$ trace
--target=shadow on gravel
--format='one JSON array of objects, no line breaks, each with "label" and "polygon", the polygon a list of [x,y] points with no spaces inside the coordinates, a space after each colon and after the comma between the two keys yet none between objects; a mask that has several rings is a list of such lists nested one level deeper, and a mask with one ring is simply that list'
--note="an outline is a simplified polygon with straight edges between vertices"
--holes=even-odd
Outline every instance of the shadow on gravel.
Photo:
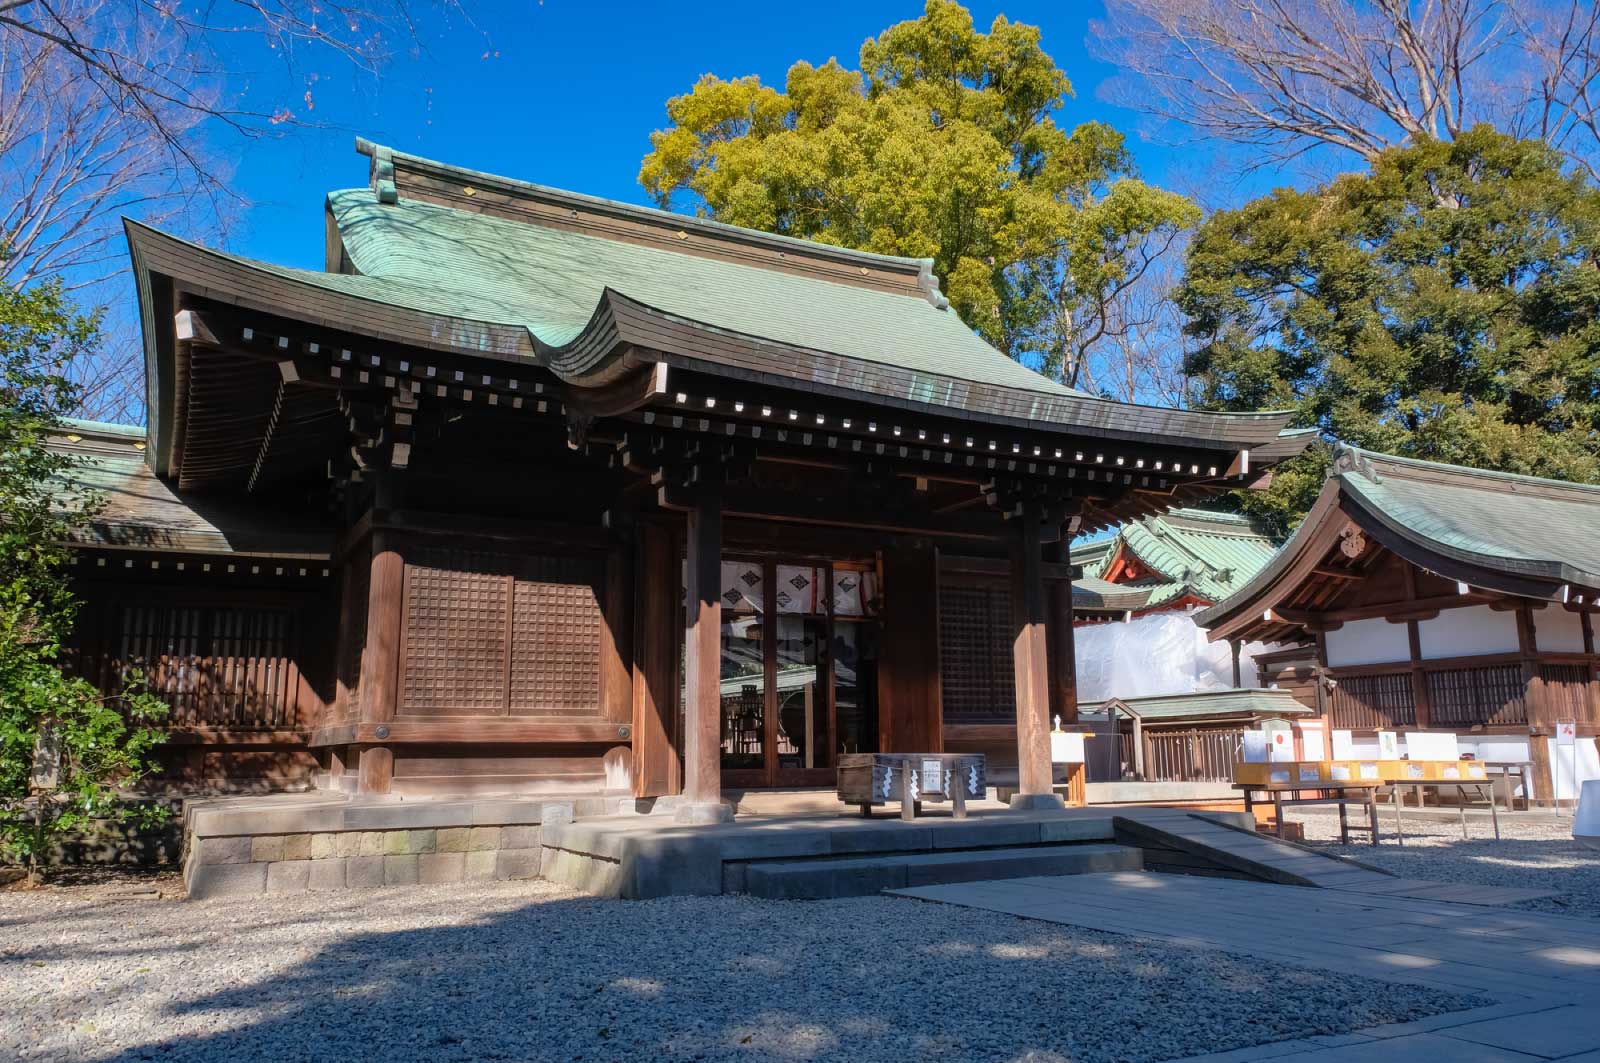
[{"label": "shadow on gravel", "polygon": [[[270,907],[240,910],[226,960],[201,954],[193,979],[229,976],[233,984],[192,995],[142,1020],[144,1027],[169,1031],[161,1039],[102,1058],[117,1060],[431,1061],[750,1060],[1066,1060],[1088,1063],[1165,1059],[1417,1018],[1472,1005],[1473,1000],[1424,988],[1388,985],[952,907],[876,898],[828,902],[757,902],[726,897],[660,902],[546,900],[454,925],[336,936],[286,973],[270,977],[239,969],[250,948],[303,946],[319,941],[317,915],[263,943],[257,926],[276,922]],[[409,904],[400,890],[363,892],[365,918]],[[209,910],[226,932],[229,906]],[[428,905],[449,911],[447,897]]]}]

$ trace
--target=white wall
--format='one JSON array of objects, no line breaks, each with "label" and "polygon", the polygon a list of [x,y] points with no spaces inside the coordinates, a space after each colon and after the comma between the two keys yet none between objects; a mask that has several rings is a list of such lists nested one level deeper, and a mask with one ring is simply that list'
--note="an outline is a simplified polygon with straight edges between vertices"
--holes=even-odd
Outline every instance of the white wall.
[{"label": "white wall", "polygon": [[[1447,658],[1519,651],[1515,611],[1494,611],[1486,605],[1442,610],[1438,617],[1419,622],[1421,656],[1425,659]],[[1401,628],[1403,642],[1405,628]]]},{"label": "white wall", "polygon": [[1544,652],[1561,652],[1582,653],[1584,649],[1581,615],[1556,605],[1532,612],[1537,650]]},{"label": "white wall", "polygon": [[[1079,626],[1074,632],[1079,704],[1093,704],[1112,697],[1127,698],[1232,688],[1231,649],[1226,641],[1210,642],[1189,613],[1167,612],[1140,617],[1130,621]],[[1259,680],[1253,656],[1278,647],[1246,642],[1241,651],[1241,683],[1250,688]]]},{"label": "white wall", "polygon": [[1408,629],[1405,624],[1393,624],[1381,618],[1349,621],[1336,629],[1325,632],[1329,667],[1339,667],[1410,661]]}]

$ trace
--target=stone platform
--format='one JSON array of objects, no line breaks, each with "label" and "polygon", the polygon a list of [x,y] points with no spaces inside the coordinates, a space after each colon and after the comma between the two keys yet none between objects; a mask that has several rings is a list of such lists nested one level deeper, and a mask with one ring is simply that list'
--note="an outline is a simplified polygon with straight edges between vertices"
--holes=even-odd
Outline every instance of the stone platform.
[{"label": "stone platform", "polygon": [[524,798],[403,800],[391,797],[357,797],[337,792],[192,801],[185,806],[183,872],[189,898],[384,886],[534,878],[540,875],[541,831],[547,819],[609,814],[633,806],[632,798],[550,795]]},{"label": "stone platform", "polygon": [[[731,823],[686,827],[661,816],[611,816],[546,826],[542,832],[541,876],[598,895],[633,899],[746,892],[762,897],[813,898],[862,895],[908,883],[1136,869],[1142,865],[1141,849],[1126,842],[1126,817],[1184,815],[1166,810],[1100,810],[1093,807],[1028,811],[982,808],[961,820],[934,814],[916,819],[802,816],[743,816]],[[1247,816],[1232,814],[1238,826],[1249,826]]]}]

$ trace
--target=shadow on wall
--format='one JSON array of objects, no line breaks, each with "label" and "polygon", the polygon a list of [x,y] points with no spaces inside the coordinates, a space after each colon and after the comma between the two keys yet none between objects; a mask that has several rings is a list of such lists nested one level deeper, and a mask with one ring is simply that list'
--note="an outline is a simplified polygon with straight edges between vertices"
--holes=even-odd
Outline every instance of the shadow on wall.
[{"label": "shadow on wall", "polygon": [[[431,1061],[697,1059],[1023,1058],[1036,1051],[1071,1060],[1155,1059],[1290,1038],[1308,1033],[1307,1009],[1348,1029],[1462,1006],[1459,998],[1424,990],[1396,1002],[1367,982],[1036,923],[991,913],[878,898],[832,902],[750,902],[711,897],[637,903],[565,898],[529,905],[526,893],[372,893],[318,897],[319,905],[196,905],[176,911],[107,906],[51,915],[51,931],[10,952],[19,967],[34,959],[141,971],[122,977],[114,1006],[122,1048],[104,1055],[66,1028],[52,1048],[119,1063],[234,1059]],[[1096,1002],[1087,1010],[1062,1005],[1081,994]],[[1313,998],[1278,992],[1286,980]],[[346,922],[395,928],[351,932]],[[1198,999],[1205,1007],[1176,1008],[1172,1002]]]}]

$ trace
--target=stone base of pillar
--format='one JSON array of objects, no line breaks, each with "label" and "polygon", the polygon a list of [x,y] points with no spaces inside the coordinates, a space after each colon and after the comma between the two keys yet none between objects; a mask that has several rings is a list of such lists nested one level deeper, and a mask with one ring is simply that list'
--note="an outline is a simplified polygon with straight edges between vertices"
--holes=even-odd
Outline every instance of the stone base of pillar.
[{"label": "stone base of pillar", "polygon": [[734,808],[727,802],[682,802],[674,805],[671,810],[675,822],[690,825],[701,825],[730,822],[734,819]]},{"label": "stone base of pillar", "polygon": [[1009,799],[1009,807],[1015,810],[1036,811],[1064,809],[1065,805],[1062,797],[1054,793],[1046,794],[1020,794],[1012,794]]}]

